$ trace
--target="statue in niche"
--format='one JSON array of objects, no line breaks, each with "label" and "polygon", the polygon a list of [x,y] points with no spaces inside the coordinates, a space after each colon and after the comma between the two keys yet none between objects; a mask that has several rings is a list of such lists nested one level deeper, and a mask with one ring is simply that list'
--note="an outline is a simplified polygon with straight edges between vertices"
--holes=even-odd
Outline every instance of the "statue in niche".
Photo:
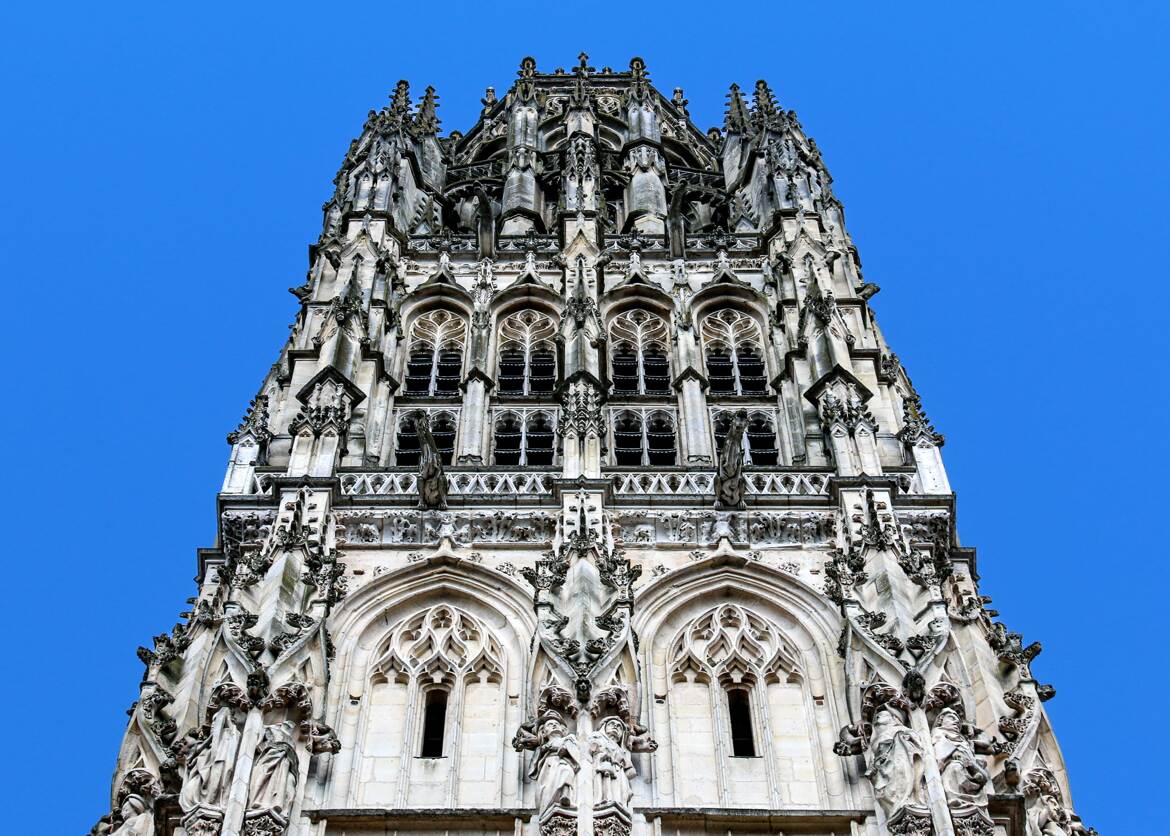
[{"label": "statue in niche", "polygon": [[536,806],[541,814],[553,807],[573,808],[575,804],[576,774],[580,768],[580,754],[575,736],[569,733],[559,716],[550,713],[541,723],[537,735],[536,756],[528,776],[537,783]]},{"label": "statue in niche", "polygon": [[127,795],[121,803],[120,810],[122,821],[118,828],[112,831],[110,836],[155,836],[154,816],[149,801],[141,795],[131,793]]},{"label": "statue in niche", "polygon": [[589,746],[594,768],[594,806],[599,807],[615,805],[628,808],[633,796],[631,781],[636,774],[627,743],[627,730],[625,722],[615,716],[604,721],[599,729],[589,735]]},{"label": "statue in niche", "polygon": [[447,487],[443,467],[442,456],[432,435],[428,416],[424,413],[415,417],[415,426],[418,437],[420,450],[417,486],[419,498],[419,508],[445,510],[447,506]]},{"label": "statue in niche", "polygon": [[908,809],[925,810],[924,795],[924,762],[925,748],[916,733],[906,725],[894,707],[886,705],[879,709],[873,720],[873,730],[870,742],[872,762],[867,774],[873,786],[875,795],[889,818]]},{"label": "statue in niche", "polygon": [[196,740],[189,748],[186,755],[188,769],[179,796],[179,802],[183,812],[188,813],[202,806],[221,809],[225,806],[240,738],[240,734],[233,720],[233,708],[224,705],[215,714],[208,732],[204,738]]},{"label": "statue in niche", "polygon": [[299,777],[299,765],[294,740],[295,724],[289,720],[266,726],[257,752],[250,779],[248,811],[274,810],[287,815],[293,799]]},{"label": "statue in niche", "polygon": [[959,812],[983,807],[986,799],[985,789],[991,778],[984,762],[977,758],[973,742],[963,733],[961,718],[952,708],[944,708],[937,716],[932,734],[932,743],[949,806]]},{"label": "statue in niche", "polygon": [[743,476],[744,450],[743,437],[748,421],[746,411],[740,410],[733,417],[723,446],[719,455],[715,480],[715,508],[741,510],[745,508],[746,482]]}]

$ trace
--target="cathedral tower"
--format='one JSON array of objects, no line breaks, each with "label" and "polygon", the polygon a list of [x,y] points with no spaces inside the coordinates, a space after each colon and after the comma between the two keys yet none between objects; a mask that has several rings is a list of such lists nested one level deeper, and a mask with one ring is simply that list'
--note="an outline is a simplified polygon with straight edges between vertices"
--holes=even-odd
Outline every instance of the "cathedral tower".
[{"label": "cathedral tower", "polygon": [[435,90],[416,98],[402,81],[345,152],[310,259],[291,336],[235,431],[219,502],[219,543],[199,553],[199,589],[181,623],[138,652],[146,669],[114,774],[110,810],[93,832],[126,836],[349,836],[493,833],[535,836],[761,833],[1049,836],[1086,832],[1072,809],[1064,766],[1042,704],[1055,693],[1030,670],[1039,648],[998,622],[977,585],[975,551],[957,543],[953,494],[922,398],[878,329],[869,303],[879,287],[865,280],[820,150],[762,80],[747,94],[732,84],[723,129],[696,130],[681,88],[664,97],[639,58],[622,71],[591,67],[585,54],[571,71],[542,72],[527,58],[505,93],[488,87],[477,123],[442,136]]}]

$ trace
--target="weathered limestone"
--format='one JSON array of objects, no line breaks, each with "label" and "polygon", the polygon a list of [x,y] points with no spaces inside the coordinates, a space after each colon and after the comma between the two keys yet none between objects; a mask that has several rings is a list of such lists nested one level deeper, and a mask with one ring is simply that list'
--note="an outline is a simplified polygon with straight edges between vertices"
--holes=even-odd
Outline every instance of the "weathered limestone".
[{"label": "weathered limestone", "polygon": [[762,80],[748,99],[733,85],[724,128],[701,132],[691,123],[683,90],[660,95],[640,58],[620,73],[581,57],[573,68],[542,72],[527,58],[506,94],[488,88],[477,124],[443,137],[433,88],[415,104],[404,81],[348,148],[324,211],[290,338],[234,433],[219,505],[219,540],[199,555],[199,589],[182,621],[138,653],[147,668],[116,767],[109,809],[94,833],[236,836],[477,833],[601,836],[759,832],[1045,836],[1083,832],[1042,703],[1055,693],[1030,670],[1040,648],[996,621],[978,587],[974,550],[959,547],[942,445],[909,378],[873,321],[875,285],[864,280],[818,147]]}]

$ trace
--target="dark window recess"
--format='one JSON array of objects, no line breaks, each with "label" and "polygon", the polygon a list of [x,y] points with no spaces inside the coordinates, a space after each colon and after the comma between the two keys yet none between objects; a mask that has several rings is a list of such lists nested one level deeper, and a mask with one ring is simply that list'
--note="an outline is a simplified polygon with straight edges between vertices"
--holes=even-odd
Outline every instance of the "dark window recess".
[{"label": "dark window recess", "polygon": [[710,390],[713,394],[735,394],[734,376],[731,358],[728,353],[711,349],[708,353],[707,367]]},{"label": "dark window recess", "polygon": [[426,394],[430,388],[432,365],[432,351],[428,348],[412,352],[408,361],[406,384],[406,393],[411,394]]},{"label": "dark window recess", "polygon": [[675,433],[673,424],[667,419],[653,415],[649,421],[647,429],[648,457],[650,464],[671,466],[675,464]]},{"label": "dark window recess", "polygon": [[638,379],[637,356],[634,350],[628,346],[623,346],[616,349],[612,360],[614,393],[636,393],[638,389]]},{"label": "dark window recess", "polygon": [[647,394],[662,394],[669,393],[670,387],[667,358],[656,347],[652,347],[644,354],[643,365],[645,390]]},{"label": "dark window recess", "polygon": [[778,461],[778,450],[776,444],[776,436],[770,421],[763,417],[758,415],[751,418],[746,430],[750,458],[753,465],[774,466]]},{"label": "dark window recess", "polygon": [[462,352],[458,349],[445,349],[439,353],[435,390],[437,394],[456,394],[459,388],[460,380],[460,373],[462,366]]},{"label": "dark window recess", "polygon": [[642,425],[638,416],[630,414],[625,414],[617,417],[614,424],[615,460],[619,466],[640,466],[642,462]]},{"label": "dark window recess", "polygon": [[555,383],[555,359],[552,353],[548,351],[537,350],[532,352],[530,357],[529,390],[531,394],[547,394],[553,391]]},{"label": "dark window recess", "polygon": [[727,692],[727,697],[732,739],[733,757],[755,757],[755,751],[750,698],[748,691],[741,689],[732,689]]},{"label": "dark window recess", "polygon": [[443,757],[443,750],[447,701],[447,692],[440,690],[431,690],[427,694],[424,712],[423,734],[420,756],[426,758],[436,758]]},{"label": "dark window recess", "polygon": [[413,418],[406,418],[400,422],[397,434],[395,462],[398,466],[414,466],[418,465],[420,452],[418,435],[415,429]]},{"label": "dark window recess", "polygon": [[551,465],[553,461],[554,433],[552,426],[547,416],[539,413],[529,419],[526,430],[526,460],[528,465]]},{"label": "dark window recess", "polygon": [[763,361],[753,345],[741,345],[737,350],[737,354],[740,382],[741,394],[747,395],[756,394],[766,394],[766,381]]},{"label": "dark window recess", "polygon": [[454,421],[446,416],[440,416],[433,421],[431,428],[432,434],[444,465],[450,465],[453,458],[454,445],[456,433],[456,426]]},{"label": "dark window recess", "polygon": [[514,415],[505,415],[496,422],[494,436],[495,463],[499,465],[519,465],[520,449],[522,433],[519,422]]},{"label": "dark window recess", "polygon": [[498,385],[501,392],[510,393],[522,393],[524,388],[525,364],[524,352],[513,349],[506,349],[500,353]]}]

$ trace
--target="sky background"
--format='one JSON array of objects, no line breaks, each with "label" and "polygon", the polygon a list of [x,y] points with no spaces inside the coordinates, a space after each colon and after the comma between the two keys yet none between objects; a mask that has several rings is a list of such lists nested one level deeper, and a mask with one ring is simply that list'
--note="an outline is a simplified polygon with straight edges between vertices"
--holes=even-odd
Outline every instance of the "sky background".
[{"label": "sky background", "polygon": [[111,771],[142,668],[134,649],[172,626],[194,587],[195,549],[215,542],[214,498],[229,454],[223,435],[234,428],[285,338],[296,307],[286,288],[300,283],[344,149],[400,78],[437,87],[444,130],[473,125],[485,86],[507,89],[522,56],[533,54],[542,69],[574,65],[579,50],[619,70],[641,55],[660,90],[683,86],[699,128],[722,124],[726,87],[765,78],[821,146],[869,279],[883,288],[872,305],[942,433],[963,543],[977,547],[982,584],[1009,627],[1045,645],[1032,670],[1059,693],[1047,706],[1070,769],[1076,808],[1102,834],[1134,833],[1165,816],[1167,665],[1165,638],[1167,410],[1166,222],[1170,13],[1166,3],[728,4],[361,4],[325,9],[286,4],[64,4],[7,4],[0,17],[3,278],[7,289],[7,366],[18,382],[6,400],[5,499],[10,533],[4,576],[6,770],[11,770],[5,832],[84,833],[107,808]]}]

